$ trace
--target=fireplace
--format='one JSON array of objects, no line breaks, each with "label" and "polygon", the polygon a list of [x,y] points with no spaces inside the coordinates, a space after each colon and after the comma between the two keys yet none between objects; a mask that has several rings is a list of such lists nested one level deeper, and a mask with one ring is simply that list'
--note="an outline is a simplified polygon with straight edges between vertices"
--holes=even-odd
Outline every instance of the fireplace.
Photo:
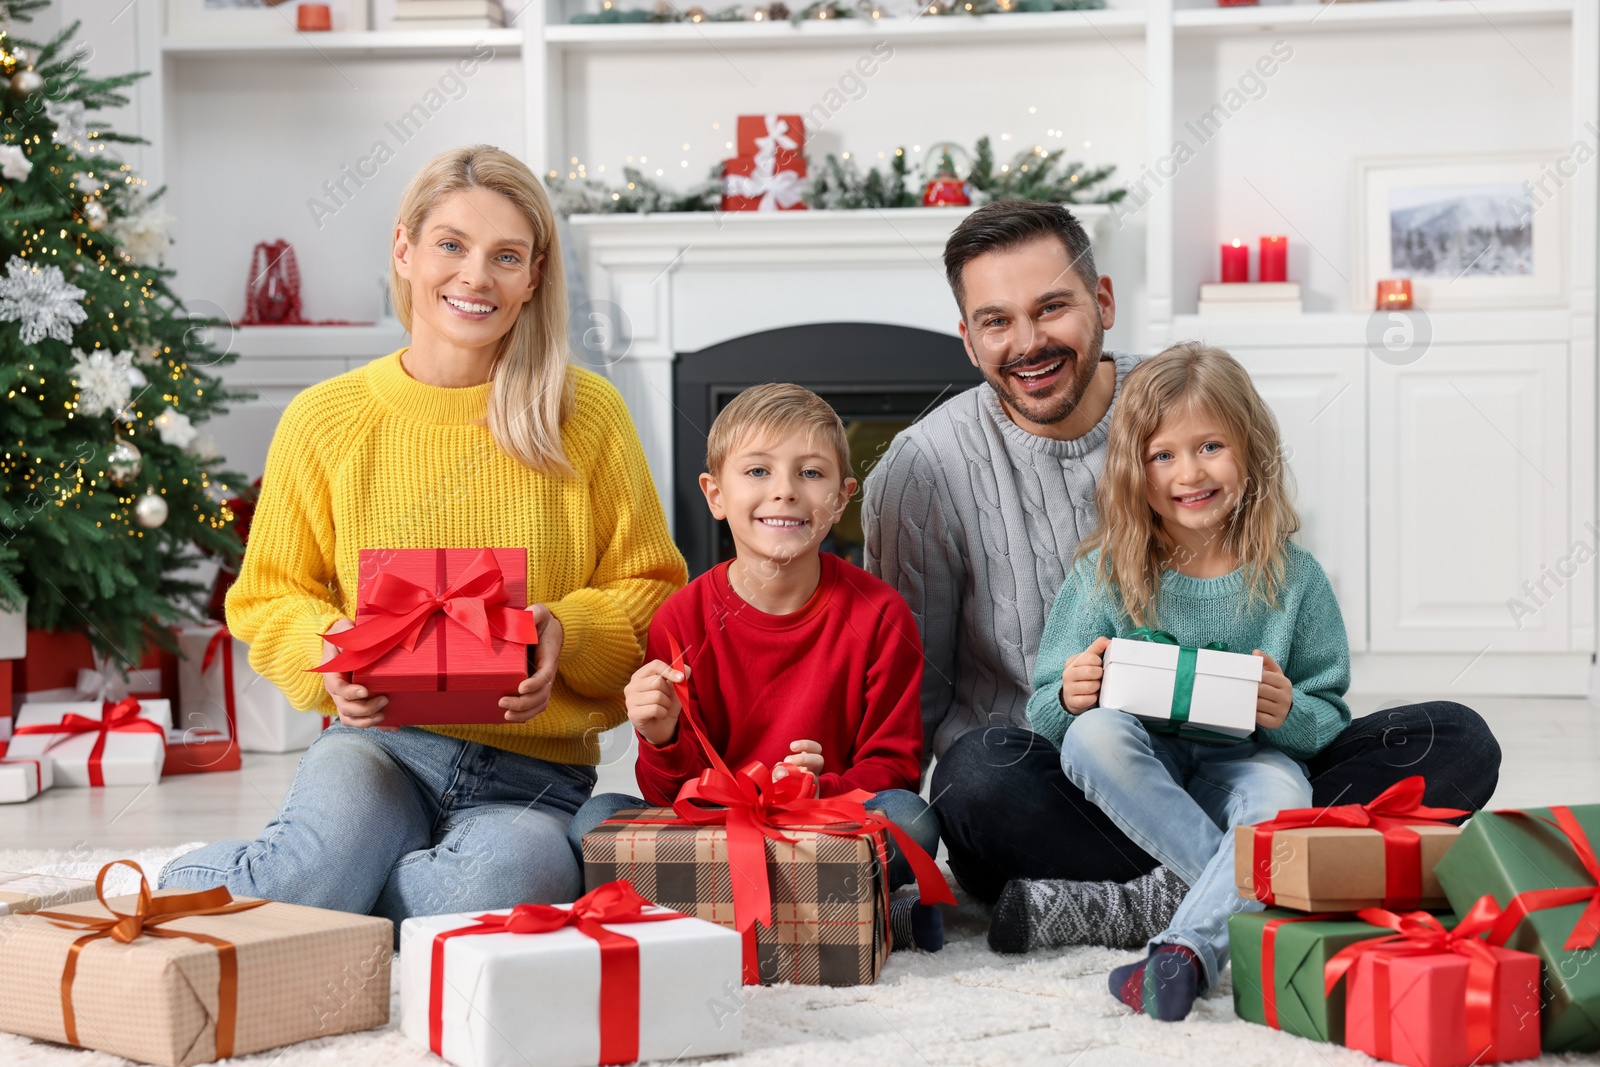
[{"label": "fireplace", "polygon": [[[808,387],[829,402],[845,422],[856,476],[862,483],[894,435],[941,402],[983,380],[968,360],[960,337],[907,326],[855,322],[804,324],[746,335],[678,356],[674,366],[673,503],[676,539],[694,576],[734,554],[726,523],[712,520],[697,482],[703,469],[707,432],[717,414],[744,388],[763,382],[786,381]],[[863,558],[859,491],[823,547],[859,564]]]}]

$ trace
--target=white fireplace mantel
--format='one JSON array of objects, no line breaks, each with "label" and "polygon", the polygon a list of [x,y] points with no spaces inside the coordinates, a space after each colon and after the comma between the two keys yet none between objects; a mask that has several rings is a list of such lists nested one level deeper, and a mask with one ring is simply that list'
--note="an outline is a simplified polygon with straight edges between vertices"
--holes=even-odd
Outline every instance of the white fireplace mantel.
[{"label": "white fireplace mantel", "polygon": [[[869,322],[915,327],[955,335],[959,316],[944,276],[943,248],[951,232],[972,208],[572,215],[570,222],[584,267],[591,300],[573,312],[606,354],[612,379],[630,405],[659,494],[672,521],[672,361],[679,355],[749,334],[806,323]],[[1097,243],[1103,241],[1111,210],[1103,205],[1074,205],[1071,209]]]}]

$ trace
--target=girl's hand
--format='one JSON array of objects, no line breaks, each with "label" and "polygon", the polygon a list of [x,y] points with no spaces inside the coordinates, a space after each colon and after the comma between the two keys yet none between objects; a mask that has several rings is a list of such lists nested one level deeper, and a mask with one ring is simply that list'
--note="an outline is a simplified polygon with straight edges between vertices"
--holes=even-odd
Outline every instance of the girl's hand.
[{"label": "girl's hand", "polygon": [[561,623],[544,604],[535,604],[526,608],[535,616],[538,639],[534,654],[534,673],[519,684],[518,695],[502,698],[499,703],[505,711],[504,717],[507,722],[516,723],[525,722],[546,710],[551,696],[564,634]]},{"label": "girl's hand", "polygon": [[[340,721],[344,725],[361,728],[374,727],[392,731],[400,728],[379,726],[383,720],[382,709],[388,702],[386,695],[370,694],[365,687],[354,684],[349,674],[331,672],[323,674],[325,688],[332,698]],[[326,634],[334,634],[353,628],[354,623],[347,618],[342,618],[327,629]],[[341,651],[325,640],[324,664]]]},{"label": "girl's hand", "polygon": [[1101,679],[1103,675],[1102,655],[1109,645],[1110,639],[1103,636],[1096,639],[1087,650],[1074,656],[1068,660],[1063,672],[1063,680],[1060,700],[1069,714],[1076,715],[1097,706]]},{"label": "girl's hand", "polygon": [[624,691],[626,713],[636,732],[646,741],[655,746],[669,745],[675,737],[682,708],[674,690],[674,682],[687,680],[689,669],[680,674],[664,661],[653,660],[645,664],[634,673]]},{"label": "girl's hand", "polygon": [[806,773],[815,777],[822,773],[824,765],[821,744],[808,740],[797,740],[791,744],[791,754],[773,768],[773,779],[780,779],[792,773]]},{"label": "girl's hand", "polygon": [[1259,687],[1256,719],[1258,726],[1268,728],[1281,727],[1292,707],[1293,695],[1292,685],[1275,660],[1260,649],[1255,649],[1252,654],[1260,657],[1264,660],[1262,680]]}]

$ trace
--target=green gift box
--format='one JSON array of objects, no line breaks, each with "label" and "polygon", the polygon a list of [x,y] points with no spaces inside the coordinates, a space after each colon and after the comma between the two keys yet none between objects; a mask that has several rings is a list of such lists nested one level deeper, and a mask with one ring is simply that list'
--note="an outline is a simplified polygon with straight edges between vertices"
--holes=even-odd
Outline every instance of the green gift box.
[{"label": "green gift box", "polygon": [[[1340,1044],[1344,1042],[1345,986],[1342,982],[1330,995],[1324,992],[1324,966],[1340,950],[1359,941],[1386,936],[1393,932],[1348,916],[1313,915],[1278,909],[1233,914],[1229,918],[1234,1006],[1239,1018],[1307,1038]],[[1268,975],[1270,971],[1271,1004],[1275,1012],[1275,1023],[1269,1020]],[[1263,955],[1267,936],[1273,941],[1270,962]]]},{"label": "green gift box", "polygon": [[1596,862],[1593,842],[1600,842],[1600,804],[1510,812],[1480,812],[1466,825],[1453,848],[1437,863],[1436,874],[1452,906],[1462,910],[1482,895],[1490,893],[1501,907],[1517,912],[1510,902],[1520,894],[1530,894],[1522,903],[1532,909],[1554,897],[1571,901],[1530,911],[1504,943],[1505,947],[1538,955],[1542,962],[1542,1048],[1551,1052],[1600,1052],[1600,944],[1593,941],[1593,912],[1600,911],[1600,863]]}]

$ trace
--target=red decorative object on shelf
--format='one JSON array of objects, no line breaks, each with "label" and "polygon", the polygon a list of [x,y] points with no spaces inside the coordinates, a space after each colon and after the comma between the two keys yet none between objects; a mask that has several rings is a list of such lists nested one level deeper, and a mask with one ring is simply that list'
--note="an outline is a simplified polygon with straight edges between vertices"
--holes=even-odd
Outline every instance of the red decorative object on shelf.
[{"label": "red decorative object on shelf", "polygon": [[297,28],[301,31],[328,31],[332,30],[331,9],[328,4],[309,3],[301,3],[297,9]]},{"label": "red decorative object on shelf", "polygon": [[374,323],[345,320],[306,320],[301,315],[300,275],[292,246],[284,239],[258,243],[253,250],[247,286],[245,314],[238,325],[317,325],[366,326]]},{"label": "red decorative object on shelf", "polygon": [[1258,277],[1259,282],[1287,282],[1287,257],[1288,245],[1286,236],[1262,236],[1259,240]]},{"label": "red decorative object on shelf", "polygon": [[1243,283],[1249,281],[1249,249],[1238,239],[1234,239],[1231,243],[1223,244],[1221,248],[1221,283]]},{"label": "red decorative object on shelf", "polygon": [[1407,279],[1386,279],[1377,281],[1376,310],[1410,310],[1413,306],[1413,294],[1411,281]]}]

